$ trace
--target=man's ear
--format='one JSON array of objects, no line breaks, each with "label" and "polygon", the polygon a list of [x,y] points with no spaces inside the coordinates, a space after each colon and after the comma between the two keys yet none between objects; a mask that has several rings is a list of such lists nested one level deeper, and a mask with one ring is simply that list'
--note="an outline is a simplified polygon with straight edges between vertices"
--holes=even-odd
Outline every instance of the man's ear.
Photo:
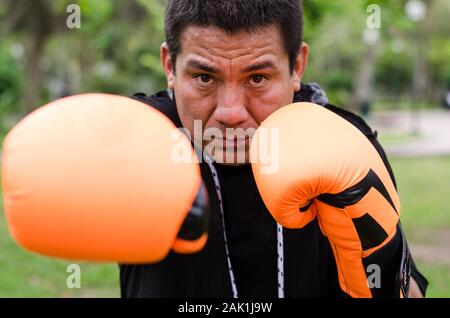
[{"label": "man's ear", "polygon": [[175,74],[174,65],[171,58],[167,43],[164,41],[161,45],[160,50],[160,55],[161,61],[166,77],[168,85],[168,88],[173,89],[174,87],[174,78]]},{"label": "man's ear", "polygon": [[307,44],[303,42],[300,49],[299,53],[297,56],[294,66],[293,74],[294,84],[294,88],[295,92],[296,92],[300,91],[302,78],[307,66],[308,60],[309,48]]}]

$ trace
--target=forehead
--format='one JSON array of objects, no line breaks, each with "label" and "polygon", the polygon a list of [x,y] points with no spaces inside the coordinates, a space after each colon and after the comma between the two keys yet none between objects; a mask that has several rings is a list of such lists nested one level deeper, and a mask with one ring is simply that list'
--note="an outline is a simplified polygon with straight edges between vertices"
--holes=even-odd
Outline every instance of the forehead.
[{"label": "forehead", "polygon": [[279,29],[275,26],[262,27],[251,32],[244,30],[231,34],[217,27],[211,26],[206,27],[194,26],[188,26],[183,32],[180,37],[181,51],[179,55],[184,57],[197,55],[212,60],[222,59],[231,60],[242,59],[240,60],[253,59],[264,56],[270,57],[276,60],[277,59],[285,58],[287,55],[284,49],[283,43]]}]

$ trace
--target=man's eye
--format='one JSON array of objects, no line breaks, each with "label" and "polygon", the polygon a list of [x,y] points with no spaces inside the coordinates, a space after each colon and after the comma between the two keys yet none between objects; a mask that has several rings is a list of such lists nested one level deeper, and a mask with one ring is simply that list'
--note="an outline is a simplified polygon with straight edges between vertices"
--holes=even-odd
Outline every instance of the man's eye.
[{"label": "man's eye", "polygon": [[250,79],[250,84],[254,85],[259,87],[265,84],[267,79],[268,78],[262,75],[253,75]]},{"label": "man's eye", "polygon": [[198,74],[194,75],[194,77],[197,81],[198,83],[203,85],[208,84],[210,84],[212,81],[212,77],[210,75],[202,74]]}]

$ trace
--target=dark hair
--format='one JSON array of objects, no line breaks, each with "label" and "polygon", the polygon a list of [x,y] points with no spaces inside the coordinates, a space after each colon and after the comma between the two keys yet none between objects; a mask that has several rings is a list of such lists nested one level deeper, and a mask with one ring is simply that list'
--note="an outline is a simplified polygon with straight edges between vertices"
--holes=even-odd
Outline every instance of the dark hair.
[{"label": "dark hair", "polygon": [[165,17],[165,28],[166,40],[172,60],[175,66],[177,56],[181,50],[180,37],[182,33],[189,25],[204,26],[215,26],[231,34],[244,30],[251,32],[263,27],[273,25],[277,26],[280,31],[286,52],[289,57],[290,70],[293,71],[294,65],[301,46],[303,33],[303,16],[301,0],[168,0],[167,3]]}]

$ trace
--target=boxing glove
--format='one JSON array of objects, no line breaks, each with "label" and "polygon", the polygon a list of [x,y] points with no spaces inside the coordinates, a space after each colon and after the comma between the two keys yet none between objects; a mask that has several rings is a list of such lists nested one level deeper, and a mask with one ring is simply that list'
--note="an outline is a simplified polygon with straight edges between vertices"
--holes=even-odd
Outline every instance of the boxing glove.
[{"label": "boxing glove", "polygon": [[[302,228],[317,217],[322,231],[328,239],[333,250],[337,266],[340,286],[344,292],[353,297],[372,297],[363,263],[363,259],[381,248],[390,241],[395,234],[400,212],[400,202],[391,178],[379,154],[370,142],[356,127],[332,112],[320,106],[309,103],[297,103],[283,107],[268,117],[257,130],[251,144],[251,163],[258,189],[266,206],[275,219],[283,226],[289,228]],[[272,161],[277,160],[276,169],[264,173],[264,163],[259,154],[262,148],[275,150],[271,155]],[[268,136],[276,136],[279,138],[265,138]]]},{"label": "boxing glove", "polygon": [[188,139],[160,112],[140,102],[124,97],[102,94],[87,94],[60,99],[36,110],[17,124],[7,136],[4,142],[2,164],[2,181],[4,200],[4,209],[10,234],[25,249],[48,256],[68,259],[130,263],[152,263],[161,260],[173,249],[181,254],[199,251],[206,242],[205,226],[208,203],[206,193],[202,188],[199,167],[194,163],[179,163],[171,159],[173,140],[185,145],[195,155]]}]

